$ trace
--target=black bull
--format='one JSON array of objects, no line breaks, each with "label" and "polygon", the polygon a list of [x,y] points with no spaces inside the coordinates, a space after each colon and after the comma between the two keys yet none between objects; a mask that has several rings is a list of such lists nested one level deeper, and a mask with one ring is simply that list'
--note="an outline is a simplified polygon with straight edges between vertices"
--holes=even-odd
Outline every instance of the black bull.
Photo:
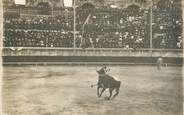
[{"label": "black bull", "polygon": [[[109,100],[111,98],[113,90],[117,91],[116,92],[113,96],[114,99],[119,93],[119,90],[121,85],[121,81],[118,81],[116,80],[112,77],[106,74],[99,74],[98,78],[97,89],[97,96],[100,97],[101,97],[101,96],[106,89],[109,88],[109,92],[110,94],[108,98]],[[101,92],[99,94],[99,89],[102,88]]]}]

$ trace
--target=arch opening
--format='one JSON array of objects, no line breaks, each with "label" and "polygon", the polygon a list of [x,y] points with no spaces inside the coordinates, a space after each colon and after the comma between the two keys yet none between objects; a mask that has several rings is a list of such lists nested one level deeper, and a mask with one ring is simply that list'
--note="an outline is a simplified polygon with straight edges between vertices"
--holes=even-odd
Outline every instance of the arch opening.
[{"label": "arch opening", "polygon": [[39,2],[37,5],[38,8],[42,8],[45,9],[43,8],[47,9],[51,8],[51,5],[47,2]]}]

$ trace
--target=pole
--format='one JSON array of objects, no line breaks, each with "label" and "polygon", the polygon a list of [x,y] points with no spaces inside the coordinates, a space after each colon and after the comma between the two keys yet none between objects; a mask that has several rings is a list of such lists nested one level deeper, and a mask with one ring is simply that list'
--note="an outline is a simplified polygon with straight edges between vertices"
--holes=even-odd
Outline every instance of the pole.
[{"label": "pole", "polygon": [[84,34],[84,30],[85,24],[83,24],[82,29],[82,34],[81,45],[84,45],[84,36],[83,38]]},{"label": "pole", "polygon": [[88,22],[89,19],[91,15],[91,12],[86,19],[82,26],[82,34],[81,45],[83,45],[85,43],[84,38],[84,32],[85,26]]},{"label": "pole", "polygon": [[74,33],[73,31],[74,38],[73,47],[76,48],[76,41],[75,43],[76,39],[76,9],[75,0],[73,0],[73,8],[74,14],[73,12],[74,18],[74,24],[73,28],[74,27],[73,29]]},{"label": "pole", "polygon": [[150,11],[151,9],[150,14],[150,47],[151,51],[153,47],[152,45],[153,33],[153,29],[152,31],[153,27],[152,29],[153,19],[153,1],[151,0],[151,6]]},{"label": "pole", "polygon": [[52,7],[51,11],[52,15],[52,19],[53,17],[53,7]]}]

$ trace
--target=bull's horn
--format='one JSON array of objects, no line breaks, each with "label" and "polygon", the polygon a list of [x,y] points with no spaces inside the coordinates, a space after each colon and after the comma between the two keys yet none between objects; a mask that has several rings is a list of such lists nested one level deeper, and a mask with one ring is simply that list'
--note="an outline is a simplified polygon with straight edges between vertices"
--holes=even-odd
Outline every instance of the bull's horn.
[{"label": "bull's horn", "polygon": [[96,72],[97,70],[97,65],[96,67]]}]

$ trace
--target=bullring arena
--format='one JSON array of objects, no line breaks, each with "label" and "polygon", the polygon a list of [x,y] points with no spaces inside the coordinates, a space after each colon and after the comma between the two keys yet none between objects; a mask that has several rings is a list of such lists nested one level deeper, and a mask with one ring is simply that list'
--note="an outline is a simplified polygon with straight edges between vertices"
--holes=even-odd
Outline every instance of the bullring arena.
[{"label": "bullring arena", "polygon": [[[18,0],[3,0],[3,28],[0,29],[3,31],[3,46],[2,51],[3,69],[2,106],[3,111],[2,115],[183,115],[183,72],[183,44],[182,29],[183,25],[182,12],[182,0],[115,0],[81,0],[26,0],[22,3]],[[110,92],[106,89],[101,98],[97,97],[97,86],[101,88],[109,88],[109,89],[116,88],[115,91],[120,93],[115,98],[108,99]],[[107,76],[99,81],[101,75],[99,71],[104,65],[110,70],[102,74]],[[70,5],[65,3],[68,1],[70,1]]]},{"label": "bullring arena", "polygon": [[[145,53],[140,53],[141,51],[128,51],[128,54],[126,50],[120,53],[126,53],[127,56],[142,54],[137,57],[137,56],[125,58],[121,57],[124,61],[112,58],[115,58],[119,56],[109,58],[115,61],[110,63],[106,58],[109,56],[98,57],[94,58],[98,51],[88,49],[84,51],[75,49],[75,54],[84,55],[73,57],[76,62],[69,62],[64,58],[60,58],[55,62],[46,62],[44,57],[49,60],[55,60],[62,55],[69,56],[67,59],[70,61],[69,57],[72,54],[73,50],[67,48],[67,53],[61,49],[54,49],[58,51],[51,54],[54,56],[46,56],[52,49],[47,49],[47,52],[44,52],[44,49],[34,48],[31,51],[29,48],[30,55],[34,55],[40,52],[41,57],[37,57],[38,62],[33,61],[35,57],[28,58],[28,55],[20,52],[15,54],[19,57],[13,56],[15,53],[7,48],[4,52],[12,56],[4,56],[4,60],[3,81],[3,94],[4,112],[11,115],[85,115],[114,115],[112,114],[122,115],[182,115],[182,66],[176,63],[180,63],[181,59],[172,57],[171,59],[164,58],[167,65],[164,65],[160,71],[157,69],[154,56],[159,55],[161,51],[156,51],[152,54],[146,53],[147,56],[152,55],[153,57],[148,58],[154,61],[142,61],[148,59],[145,57],[140,57]],[[107,100],[109,94],[107,89],[100,99],[96,94],[96,87],[91,88],[91,85],[97,83],[98,75],[96,71],[104,65],[110,68],[109,74],[122,82],[120,89],[120,94],[115,99]],[[172,51],[162,51],[162,53],[168,56],[179,56],[180,53]],[[107,53],[111,53],[112,56],[115,51],[117,54],[117,48],[116,51],[113,50]],[[92,59],[87,56],[93,52],[93,57]],[[87,62],[76,61],[82,59]],[[106,55],[105,51],[100,55]],[[26,47],[22,52],[27,51]],[[141,63],[140,58],[143,58]],[[13,57],[14,61],[10,58]],[[78,52],[82,52],[84,53],[76,53]],[[5,61],[9,60],[9,62]],[[21,60],[26,59],[28,60]],[[101,62],[94,62],[99,61]]]},{"label": "bullring arena", "polygon": [[18,66],[14,67],[10,66],[4,67],[3,76],[4,74],[3,83],[3,94],[4,112],[8,115],[98,115],[96,114],[103,115],[149,115],[182,115],[182,67],[164,67],[162,71],[158,71],[155,66],[131,66],[124,65],[120,66],[110,66],[111,69],[110,74],[123,82],[120,89],[120,94],[113,100],[106,100],[106,98],[109,94],[107,90],[102,97],[98,98],[96,94],[96,87],[92,88],[89,86],[97,82],[97,74],[95,70],[96,66]]}]

